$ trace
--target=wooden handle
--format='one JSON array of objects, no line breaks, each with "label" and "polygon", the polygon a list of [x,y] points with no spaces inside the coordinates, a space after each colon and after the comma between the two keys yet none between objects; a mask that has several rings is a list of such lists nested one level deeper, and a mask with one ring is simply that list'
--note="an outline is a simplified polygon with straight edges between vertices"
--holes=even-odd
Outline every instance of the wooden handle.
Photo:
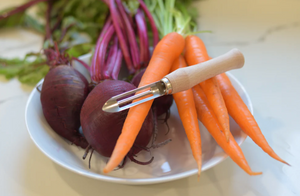
[{"label": "wooden handle", "polygon": [[232,49],[232,50],[218,57],[202,63],[190,66],[185,68],[180,68],[164,77],[170,81],[172,87],[172,94],[186,90],[187,90],[200,83],[201,82],[217,75],[233,69],[241,68],[244,64],[244,57],[242,53],[237,49]]}]

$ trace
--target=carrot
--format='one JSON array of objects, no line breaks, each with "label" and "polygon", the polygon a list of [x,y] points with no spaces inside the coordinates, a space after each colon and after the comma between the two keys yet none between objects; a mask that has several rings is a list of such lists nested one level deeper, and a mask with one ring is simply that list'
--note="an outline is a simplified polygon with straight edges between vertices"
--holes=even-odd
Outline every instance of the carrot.
[{"label": "carrot", "polygon": [[224,73],[217,76],[216,77],[218,84],[219,82],[220,89],[225,101],[229,113],[236,122],[247,135],[259,146],[268,154],[273,158],[279,161],[288,165],[290,165],[280,158],[273,150],[269,145],[253,116],[235,89],[232,85],[229,79],[225,73]]},{"label": "carrot", "polygon": [[[184,48],[185,42],[183,36],[177,33],[173,32],[166,35],[158,44],[155,48],[153,55],[139,85],[139,87],[155,82],[162,79],[166,75],[170,72],[171,67],[173,63],[179,56],[182,52]],[[110,159],[103,171],[105,173],[112,171],[124,158],[127,154],[131,148],[151,107],[153,100],[141,104],[129,109],[129,111],[123,126],[122,132],[118,139]]]},{"label": "carrot", "polygon": [[[200,85],[204,91],[211,106],[217,118],[221,125],[222,131],[225,133],[227,141],[229,140],[230,131],[229,122],[229,117],[228,112],[221,93],[218,84],[215,79],[214,77],[200,83]],[[186,37],[185,56],[186,62],[190,65],[192,65],[204,62],[211,59],[208,55],[206,48],[203,42],[199,37],[192,35]]]},{"label": "carrot", "polygon": [[229,141],[230,130],[229,121],[229,117],[227,109],[223,98],[217,82],[214,76],[213,78],[212,78],[201,83],[200,84],[212,108],[215,113],[217,118],[221,125],[222,131],[223,129],[226,137],[226,140]]},{"label": "carrot", "polygon": [[249,166],[240,147],[239,146],[236,142],[231,133],[230,133],[228,143],[226,140],[225,134],[219,130],[221,127],[209,103],[205,94],[202,89],[199,85],[196,85],[196,86],[192,88],[194,94],[194,98],[196,106],[198,117],[199,121],[200,120],[210,133],[218,144],[225,152],[226,154],[230,156],[233,161],[241,167],[244,171],[250,175],[259,175],[263,173],[261,172],[253,172]]},{"label": "carrot", "polygon": [[[199,126],[197,116],[197,112],[195,106],[192,89],[188,89],[190,90],[180,92],[173,94],[173,97],[175,101],[181,121],[182,121],[185,131],[191,147],[194,158],[196,160],[198,167],[198,177],[200,176],[202,164],[202,158],[201,139]],[[175,69],[186,67],[186,63],[182,55],[173,63],[171,70],[171,72],[177,70]]]}]

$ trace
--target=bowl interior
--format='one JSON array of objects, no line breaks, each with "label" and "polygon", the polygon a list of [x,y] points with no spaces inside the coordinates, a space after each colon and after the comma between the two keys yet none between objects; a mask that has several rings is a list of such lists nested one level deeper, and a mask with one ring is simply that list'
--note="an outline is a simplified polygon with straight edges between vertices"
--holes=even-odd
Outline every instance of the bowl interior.
[{"label": "bowl interior", "polygon": [[[171,108],[171,116],[168,122],[169,128],[159,120],[159,130],[157,143],[165,140],[171,138],[173,141],[162,147],[151,150],[151,154],[145,151],[138,154],[137,160],[145,161],[154,156],[154,161],[150,164],[145,166],[136,164],[128,160],[125,167],[106,175],[101,172],[107,162],[107,158],[103,157],[94,151],[91,161],[91,169],[89,169],[89,157],[83,161],[84,150],[71,144],[56,134],[47,123],[43,115],[40,100],[40,93],[34,88],[28,100],[26,110],[26,122],[27,128],[32,139],[39,149],[52,160],[65,168],[82,175],[97,179],[124,184],[151,184],[169,181],[192,175],[197,173],[197,166],[192,155],[188,141],[186,137],[185,132],[178,114],[175,102]],[[201,132],[203,155],[203,160],[202,171],[210,168],[224,160],[227,156],[210,135],[202,123],[199,123]],[[252,107],[250,99],[242,85],[230,74],[228,74],[232,83],[252,113]],[[240,146],[247,136],[241,130],[239,126],[230,118],[231,132]],[[76,69],[80,71],[87,77],[89,77],[88,73],[79,64],[75,64]],[[91,55],[85,55],[80,58],[88,63]]]}]

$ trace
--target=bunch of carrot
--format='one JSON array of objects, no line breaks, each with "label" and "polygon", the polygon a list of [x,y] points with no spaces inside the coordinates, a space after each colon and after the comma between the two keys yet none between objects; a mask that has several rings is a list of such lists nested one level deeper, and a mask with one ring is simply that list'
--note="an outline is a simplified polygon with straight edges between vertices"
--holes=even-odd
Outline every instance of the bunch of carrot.
[{"label": "bunch of carrot", "polygon": [[[247,135],[268,154],[275,159],[286,164],[289,164],[281,159],[272,149],[267,142],[253,116],[233,86],[225,73],[224,73],[207,80],[186,91],[175,93],[173,96],[188,139],[190,144],[193,155],[198,165],[198,175],[200,175],[202,162],[201,139],[198,120],[200,120],[218,144],[232,159],[237,164],[246,172],[250,175],[258,175],[262,172],[253,172],[247,162],[241,149],[230,132],[229,121],[229,114]],[[155,49],[152,57],[144,75],[141,80],[139,87],[155,82],[161,79],[170,72],[186,66],[201,63],[210,59],[205,46],[201,39],[195,35],[190,35],[185,38],[177,33],[173,32],[164,36]],[[152,102],[151,100],[130,109],[123,127],[122,133],[118,140],[112,155],[103,172],[107,173],[111,171],[121,162],[128,152],[132,145],[151,106]]]},{"label": "bunch of carrot", "polygon": [[[273,158],[286,164],[289,164],[284,161],[272,150],[262,133],[257,123],[245,104],[233,86],[225,73],[223,73],[205,81],[194,87],[193,86],[194,99],[199,120],[201,121],[223,150],[243,169],[250,175],[257,175],[262,173],[260,172],[252,172],[244,156],[242,151],[234,139],[230,131],[229,124],[229,115],[233,116],[232,117],[245,133],[260,147]],[[203,41],[198,36],[189,36],[184,40],[186,41],[185,60],[190,65],[201,63],[210,59]]]},{"label": "bunch of carrot", "polygon": [[[218,144],[233,161],[241,167],[244,171],[250,175],[258,175],[262,172],[253,172],[247,162],[241,149],[230,132],[229,114],[247,135],[260,147],[273,158],[286,164],[272,149],[267,142],[253,116],[233,86],[225,73],[224,73],[207,80],[186,91],[173,94],[174,99],[194,157],[198,166],[198,176],[200,175],[202,164],[202,160],[201,137],[199,127],[200,120]],[[187,13],[174,9],[175,0],[157,1],[146,1],[155,20],[162,38],[155,48],[147,68],[140,82],[139,87],[155,82],[161,79],[169,73],[177,69],[201,63],[211,59],[202,40],[198,37],[190,34],[192,27],[191,22],[191,18]],[[105,173],[112,171],[122,161],[129,151],[132,146],[151,107],[153,101],[149,101],[132,108],[130,108],[121,133],[110,159],[103,171]],[[173,32],[175,28],[178,33]],[[160,12],[154,11],[159,9]],[[184,34],[189,36],[182,36]]]}]

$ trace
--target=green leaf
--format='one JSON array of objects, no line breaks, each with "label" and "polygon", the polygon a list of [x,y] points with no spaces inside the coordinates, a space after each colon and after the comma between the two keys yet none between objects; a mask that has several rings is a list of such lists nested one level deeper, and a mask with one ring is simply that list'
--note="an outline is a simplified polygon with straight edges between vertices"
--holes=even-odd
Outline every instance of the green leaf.
[{"label": "green leaf", "polygon": [[49,70],[49,66],[45,65],[41,65],[37,68],[29,68],[26,70],[22,70],[22,74],[18,77],[19,81],[24,84],[34,85],[38,83],[41,79],[45,77]]},{"label": "green leaf", "polygon": [[[24,20],[24,17],[25,13],[23,12],[19,13],[18,13],[11,16],[7,18],[0,20],[0,27],[2,28],[7,27],[5,28],[10,27],[18,26],[22,24]],[[0,16],[3,13],[5,13],[12,9],[12,8],[8,9],[7,9],[0,12]]]},{"label": "green leaf", "polygon": [[[69,56],[78,57],[92,51],[109,12],[108,6],[103,1],[99,0],[52,0],[52,9],[50,15],[50,27],[56,27],[52,34],[50,39],[44,41],[43,48],[53,48],[54,42],[58,43],[59,49],[66,52]],[[35,61],[31,61],[26,57],[23,59],[0,59],[0,74],[5,76],[7,78],[17,77],[22,83],[30,84],[34,84],[46,75],[49,69],[48,65],[46,65],[46,60],[43,54],[34,54]],[[0,28],[21,26],[22,27],[33,29],[45,35],[45,27],[40,21],[44,21],[47,9],[47,3],[39,3],[36,5],[37,9],[36,18],[28,15],[26,10],[23,12],[13,15],[6,19],[0,21]],[[3,10],[2,13],[14,9],[14,8]],[[134,4],[130,4],[130,7],[134,7]]]},{"label": "green leaf", "polygon": [[5,79],[10,79],[16,77],[18,74],[21,68],[21,66],[15,66],[11,67],[1,67],[0,70],[0,75],[3,75],[7,78]]},{"label": "green leaf", "polygon": [[159,31],[160,37],[161,38],[168,33],[175,31],[182,34],[186,35],[198,29],[196,21],[198,17],[198,10],[192,6],[192,3],[200,0],[145,0],[145,2],[154,19],[156,24]]},{"label": "green leaf", "polygon": [[65,52],[71,56],[76,57],[82,56],[80,55],[86,54],[92,52],[92,51],[94,47],[94,45],[89,43],[82,43],[84,44],[79,44],[72,47]]},{"label": "green leaf", "polygon": [[[19,26],[27,28],[32,29],[40,33],[44,33],[44,26],[36,19],[29,15],[24,12],[20,12],[20,13],[15,14],[7,18],[0,20],[0,27],[2,28],[6,28]],[[4,10],[0,12],[0,14],[1,16],[1,13],[5,13],[13,8],[9,8],[11,9]]]},{"label": "green leaf", "polygon": [[[109,11],[107,5],[103,1],[99,0],[84,0],[86,1],[78,0],[69,0],[67,1],[56,1],[59,3],[54,3],[53,8],[53,12],[58,13],[63,17],[63,22],[64,26],[70,24],[71,22],[75,22],[75,24],[70,30],[78,31],[76,33],[84,33],[89,36],[92,43],[95,43],[97,39],[104,24],[108,11]],[[71,41],[69,40],[63,40],[66,41]]]},{"label": "green leaf", "polygon": [[74,25],[78,27],[79,29],[83,29],[84,28],[84,24],[79,21],[74,17],[72,16],[67,16],[69,17],[65,17],[63,20],[62,25],[63,23],[62,28],[64,29],[70,27],[68,26]]},{"label": "green leaf", "polygon": [[10,65],[19,65],[23,63],[24,61],[24,59],[15,58],[11,59],[8,59],[0,58],[0,67]]},{"label": "green leaf", "polygon": [[0,75],[4,75],[7,79],[11,79],[12,78],[17,77],[21,83],[27,84],[34,85],[43,78],[47,74],[49,70],[49,66],[45,64],[45,59],[38,57],[33,61],[31,61],[27,60],[28,56],[27,56],[23,59],[16,58],[12,59],[6,59],[0,58]]},{"label": "green leaf", "polygon": [[32,29],[38,32],[39,33],[43,34],[45,33],[45,29],[44,25],[39,22],[38,20],[31,16],[27,14],[25,14],[24,17],[24,19],[21,25],[22,26],[27,28]]},{"label": "green leaf", "polygon": [[17,58],[11,59],[6,59],[0,58],[0,74],[5,76],[8,79],[10,79],[17,76],[20,70],[21,69],[24,62],[25,61]]}]

